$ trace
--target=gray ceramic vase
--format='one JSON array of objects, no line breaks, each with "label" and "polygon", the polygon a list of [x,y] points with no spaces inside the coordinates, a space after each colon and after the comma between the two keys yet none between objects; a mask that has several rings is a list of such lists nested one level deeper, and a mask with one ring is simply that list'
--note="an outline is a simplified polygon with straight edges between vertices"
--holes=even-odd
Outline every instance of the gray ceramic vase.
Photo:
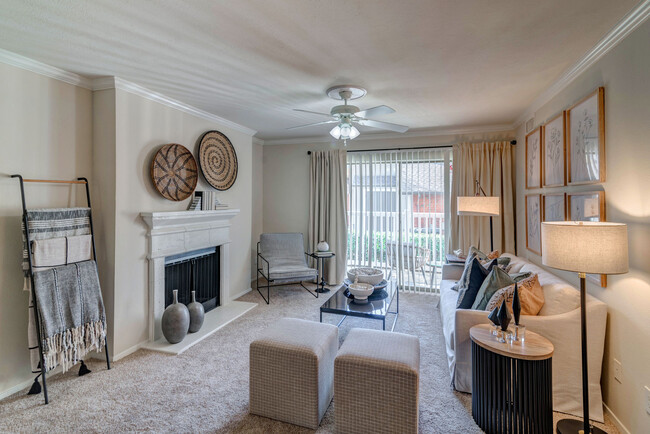
[{"label": "gray ceramic vase", "polygon": [[191,291],[191,303],[187,307],[189,311],[190,318],[189,331],[190,333],[194,333],[199,331],[204,321],[205,313],[202,303],[197,302],[195,298],[195,291]]},{"label": "gray ceramic vase", "polygon": [[173,303],[166,308],[163,314],[161,323],[163,335],[169,343],[174,344],[181,342],[185,337],[187,335],[190,324],[190,315],[187,307],[183,304],[178,302],[178,290],[173,290]]}]

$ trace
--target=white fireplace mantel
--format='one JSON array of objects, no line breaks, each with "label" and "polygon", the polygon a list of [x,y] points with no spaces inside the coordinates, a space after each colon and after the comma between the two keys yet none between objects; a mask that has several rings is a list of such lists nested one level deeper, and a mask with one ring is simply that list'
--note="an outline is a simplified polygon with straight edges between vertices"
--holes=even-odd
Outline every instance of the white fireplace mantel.
[{"label": "white fireplace mantel", "polygon": [[[199,211],[144,212],[140,215],[148,226],[149,292],[149,345],[145,345],[146,348],[178,354],[252,308],[257,304],[240,302],[229,302],[230,284],[230,249],[231,237],[230,228],[232,219],[239,214],[240,209],[221,209],[223,210]],[[217,247],[220,251],[220,301],[222,305],[207,313],[204,325],[199,332],[188,335],[183,342],[174,345],[168,344],[162,335],[161,320],[165,307],[165,257],[211,247]]]}]

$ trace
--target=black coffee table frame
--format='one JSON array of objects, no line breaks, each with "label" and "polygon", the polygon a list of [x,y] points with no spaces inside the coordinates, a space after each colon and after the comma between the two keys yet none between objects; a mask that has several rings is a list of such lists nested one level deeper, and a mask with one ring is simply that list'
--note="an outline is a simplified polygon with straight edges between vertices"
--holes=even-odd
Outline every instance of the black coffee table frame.
[{"label": "black coffee table frame", "polygon": [[[396,282],[390,281],[385,289],[381,289],[387,295],[381,298],[371,299],[362,304],[358,304],[354,299],[344,295],[347,289],[345,285],[341,286],[320,308],[320,323],[323,319],[323,313],[327,313],[343,315],[343,318],[338,322],[337,327],[341,325],[345,319],[350,316],[378,320],[382,321],[382,329],[386,331],[386,318],[388,314],[396,315],[389,331],[393,332],[399,315],[399,292]],[[396,302],[395,311],[389,310],[394,300]]]}]

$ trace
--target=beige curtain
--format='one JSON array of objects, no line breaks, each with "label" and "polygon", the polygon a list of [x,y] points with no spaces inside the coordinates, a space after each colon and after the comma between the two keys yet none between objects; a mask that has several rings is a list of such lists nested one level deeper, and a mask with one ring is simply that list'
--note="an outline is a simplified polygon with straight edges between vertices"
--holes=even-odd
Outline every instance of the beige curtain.
[{"label": "beige curtain", "polygon": [[513,190],[512,159],[512,145],[506,141],[501,142],[467,143],[453,145],[453,167],[451,197],[451,223],[450,227],[451,235],[448,239],[448,252],[460,248],[465,254],[472,244],[484,252],[490,251],[490,238],[489,217],[463,216],[457,216],[457,196],[471,196],[475,194],[475,180],[478,180],[488,196],[500,196],[501,216],[493,217],[494,235],[494,249],[503,252],[515,253],[515,224]]},{"label": "beige curtain", "polygon": [[341,150],[334,151],[312,152],[310,163],[310,190],[308,246],[310,252],[314,252],[319,241],[324,240],[329,244],[331,250],[337,255],[333,258],[324,260],[324,272],[325,280],[331,284],[339,284],[344,280],[346,271],[347,227],[346,223],[347,207],[346,193],[347,189],[347,175],[346,152]]}]

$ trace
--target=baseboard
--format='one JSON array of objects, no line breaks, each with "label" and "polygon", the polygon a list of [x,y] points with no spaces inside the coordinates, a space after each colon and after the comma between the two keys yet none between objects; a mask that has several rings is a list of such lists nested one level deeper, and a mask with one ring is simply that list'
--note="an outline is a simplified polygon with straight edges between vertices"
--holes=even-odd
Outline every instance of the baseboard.
[{"label": "baseboard", "polygon": [[252,288],[250,287],[230,297],[230,301],[236,300],[238,298],[252,291]]},{"label": "baseboard", "polygon": [[142,348],[147,342],[143,341],[115,355],[111,358],[111,362],[119,361],[121,359],[126,357]]},{"label": "baseboard", "polygon": [[[1,400],[18,392],[29,387],[34,382],[34,378],[39,374],[33,373],[30,379],[24,381],[10,388],[0,392],[0,400]],[[62,372],[62,368],[59,366],[53,370],[48,373],[46,378],[47,382],[53,376],[58,374]]]},{"label": "baseboard", "polygon": [[605,413],[609,415],[619,431],[626,434],[631,434],[630,432],[622,423],[618,418],[612,411],[604,402],[603,406],[605,410]]}]

